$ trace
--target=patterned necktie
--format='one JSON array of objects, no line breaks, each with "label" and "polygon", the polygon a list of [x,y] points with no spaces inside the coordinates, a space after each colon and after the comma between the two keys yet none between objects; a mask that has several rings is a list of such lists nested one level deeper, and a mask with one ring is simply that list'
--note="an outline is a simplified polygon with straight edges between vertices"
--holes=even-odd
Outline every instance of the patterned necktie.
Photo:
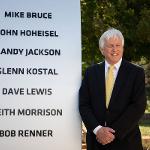
[{"label": "patterned necktie", "polygon": [[108,107],[112,93],[113,88],[114,84],[114,72],[113,74],[114,70],[114,65],[110,65],[107,72],[106,81],[106,105],[107,109]]}]

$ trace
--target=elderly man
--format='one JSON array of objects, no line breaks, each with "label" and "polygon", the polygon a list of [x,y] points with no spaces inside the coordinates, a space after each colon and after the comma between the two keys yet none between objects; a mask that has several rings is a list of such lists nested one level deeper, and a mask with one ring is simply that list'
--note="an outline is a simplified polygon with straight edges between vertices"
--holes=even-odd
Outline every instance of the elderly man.
[{"label": "elderly man", "polygon": [[145,79],[144,70],[140,67],[136,65],[130,63],[122,58],[123,56],[124,38],[121,32],[117,29],[111,28],[102,34],[100,38],[99,43],[100,50],[105,59],[104,62],[92,66],[87,69],[79,92],[79,110],[83,121],[87,129],[87,150],[142,150],[141,134],[139,128],[138,123],[143,114],[145,110],[146,103],[145,88]]}]

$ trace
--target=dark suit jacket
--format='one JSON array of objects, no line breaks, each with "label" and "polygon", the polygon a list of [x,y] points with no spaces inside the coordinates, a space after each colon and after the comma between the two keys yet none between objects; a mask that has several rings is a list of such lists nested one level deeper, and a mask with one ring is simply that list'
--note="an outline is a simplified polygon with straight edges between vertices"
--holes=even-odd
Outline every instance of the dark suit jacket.
[{"label": "dark suit jacket", "polygon": [[[79,110],[83,121],[87,129],[87,149],[90,150],[142,150],[141,135],[138,124],[139,121],[144,112],[146,106],[145,85],[145,79],[144,70],[140,67],[132,64],[124,60],[122,60],[121,66],[120,66],[113,90],[108,109],[106,108],[105,103],[105,63],[103,62],[99,64],[94,65],[86,70],[85,74],[79,93]],[[116,131],[115,134],[115,140],[111,143],[104,146],[96,141],[96,137],[93,131],[98,125],[104,126],[105,122],[107,123],[107,126],[112,128]]]}]

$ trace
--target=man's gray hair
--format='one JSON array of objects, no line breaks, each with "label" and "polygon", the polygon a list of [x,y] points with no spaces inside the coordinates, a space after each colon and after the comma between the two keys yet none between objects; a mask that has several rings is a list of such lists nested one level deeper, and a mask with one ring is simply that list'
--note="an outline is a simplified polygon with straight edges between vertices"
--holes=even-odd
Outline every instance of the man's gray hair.
[{"label": "man's gray hair", "polygon": [[118,38],[122,40],[122,46],[124,46],[124,38],[121,32],[118,30],[114,28],[111,28],[109,29],[103,33],[99,40],[99,46],[100,50],[104,48],[105,40],[107,40],[113,37],[116,38]]}]

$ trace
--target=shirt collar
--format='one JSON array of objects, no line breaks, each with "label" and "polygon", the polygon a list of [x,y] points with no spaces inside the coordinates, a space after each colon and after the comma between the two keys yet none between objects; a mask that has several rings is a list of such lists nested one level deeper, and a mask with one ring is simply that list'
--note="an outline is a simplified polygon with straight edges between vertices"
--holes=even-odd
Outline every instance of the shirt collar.
[{"label": "shirt collar", "polygon": [[[114,63],[115,69],[119,70],[122,60],[122,57],[115,65]],[[108,68],[110,65],[105,59],[105,68]]]}]

